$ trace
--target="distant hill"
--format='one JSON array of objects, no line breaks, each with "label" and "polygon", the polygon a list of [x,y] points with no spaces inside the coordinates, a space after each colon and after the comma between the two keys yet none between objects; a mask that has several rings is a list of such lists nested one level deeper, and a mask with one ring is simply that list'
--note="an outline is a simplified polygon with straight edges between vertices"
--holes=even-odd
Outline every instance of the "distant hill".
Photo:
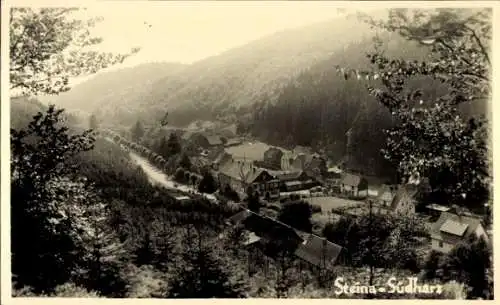
[{"label": "distant hill", "polygon": [[[40,97],[45,103],[52,103],[65,108],[82,112],[87,115],[94,114],[102,121],[111,122],[117,122],[124,118],[130,118],[130,120],[136,120],[137,115],[144,110],[143,103],[149,99],[148,97],[153,91],[152,87],[154,83],[160,79],[165,79],[168,75],[172,75],[183,69],[186,66],[176,63],[146,63],[134,67],[119,69],[101,73],[81,83],[76,85],[69,91],[56,96]],[[164,114],[163,110],[160,116]]]},{"label": "distant hill", "polygon": [[27,126],[31,121],[33,116],[40,112],[45,111],[47,107],[38,100],[34,98],[20,97],[15,97],[10,99],[10,127],[16,129],[20,129]]},{"label": "distant hill", "polygon": [[350,45],[363,40],[369,40],[373,35],[368,26],[353,19],[343,17],[331,21],[319,23],[301,28],[283,31],[186,66],[174,66],[167,64],[162,68],[158,68],[159,64],[141,66],[103,74],[76,86],[70,91],[52,99],[55,103],[71,108],[77,108],[90,112],[97,112],[108,120],[121,124],[132,125],[138,117],[145,121],[158,120],[160,115],[167,109],[172,113],[169,123],[177,125],[187,125],[195,120],[210,120],[219,119],[236,122],[238,118],[233,114],[243,111],[260,101],[276,99],[280,89],[296,78],[299,74],[313,65],[335,54],[343,52]]},{"label": "distant hill", "polygon": [[[30,97],[19,96],[10,98],[10,128],[18,130],[26,128],[33,118],[38,112],[45,113],[49,106],[43,103],[39,99]],[[81,131],[89,127],[89,116],[77,111],[65,110],[62,117],[65,121],[65,125],[69,127],[73,131]],[[62,107],[56,107],[56,109],[60,109]]]},{"label": "distant hill", "polygon": [[[226,124],[237,123],[239,132],[249,133],[270,144],[283,146],[306,145],[325,149],[333,160],[350,163],[351,167],[376,175],[390,175],[391,170],[381,158],[379,152],[385,141],[383,130],[391,125],[391,116],[366,92],[367,81],[345,80],[334,70],[336,65],[364,69],[372,68],[365,54],[373,49],[375,32],[367,25],[354,18],[341,17],[330,21],[280,32],[189,65],[162,63],[146,64],[134,67],[101,74],[50,100],[55,103],[69,109],[78,109],[87,113],[95,113],[101,121],[129,129],[138,119],[142,120],[152,136],[161,134],[158,122],[168,110],[168,121],[170,126],[194,128],[215,126],[214,122]],[[428,55],[428,50],[401,38],[397,34],[378,33],[389,56],[410,59],[420,59]],[[429,98],[447,89],[428,79],[417,79],[409,85],[424,88]],[[483,104],[463,107],[466,114],[487,113]],[[352,132],[352,146],[347,148],[346,131]]]}]

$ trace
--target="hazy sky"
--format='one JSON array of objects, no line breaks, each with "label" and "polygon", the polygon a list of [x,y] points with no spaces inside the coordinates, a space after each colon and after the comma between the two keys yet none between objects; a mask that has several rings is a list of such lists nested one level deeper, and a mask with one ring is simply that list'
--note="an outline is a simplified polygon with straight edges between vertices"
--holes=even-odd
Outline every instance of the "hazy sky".
[{"label": "hazy sky", "polygon": [[128,5],[122,3],[118,6],[103,5],[93,6],[86,11],[87,16],[102,16],[104,20],[93,31],[105,40],[101,46],[102,50],[125,51],[136,45],[142,47],[141,52],[128,61],[128,65],[150,61],[167,61],[188,63],[208,57],[259,38],[285,29],[298,27],[338,17],[338,4],[326,2],[270,2],[266,3],[238,2],[220,2],[216,3],[190,2],[169,3],[161,2],[148,2],[139,6],[137,2]]}]

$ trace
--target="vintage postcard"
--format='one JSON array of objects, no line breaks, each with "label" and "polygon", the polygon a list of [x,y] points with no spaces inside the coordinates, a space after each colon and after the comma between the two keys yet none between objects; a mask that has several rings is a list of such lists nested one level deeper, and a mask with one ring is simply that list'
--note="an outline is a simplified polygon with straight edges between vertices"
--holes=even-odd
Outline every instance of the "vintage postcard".
[{"label": "vintage postcard", "polygon": [[5,1],[2,12],[2,303],[49,301],[53,298],[77,298],[97,302],[106,298],[139,299],[357,299],[494,300],[493,143],[494,54],[496,2],[227,2],[105,1],[73,4]]}]

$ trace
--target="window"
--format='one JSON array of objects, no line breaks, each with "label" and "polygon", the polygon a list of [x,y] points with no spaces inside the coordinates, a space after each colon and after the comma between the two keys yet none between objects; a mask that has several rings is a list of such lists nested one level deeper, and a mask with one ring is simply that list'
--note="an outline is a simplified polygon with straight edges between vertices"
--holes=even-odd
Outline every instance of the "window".
[{"label": "window", "polygon": [[439,247],[442,248],[443,248],[443,242],[441,241],[439,241]]}]

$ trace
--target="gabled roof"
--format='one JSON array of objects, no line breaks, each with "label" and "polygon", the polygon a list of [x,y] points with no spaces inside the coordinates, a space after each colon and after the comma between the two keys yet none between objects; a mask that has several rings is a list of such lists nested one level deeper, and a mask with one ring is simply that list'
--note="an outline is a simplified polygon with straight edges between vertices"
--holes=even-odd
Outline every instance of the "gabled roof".
[{"label": "gabled roof", "polygon": [[398,186],[398,188],[395,193],[394,197],[391,204],[391,209],[395,211],[404,198],[412,198],[416,195],[417,191],[418,190],[416,186],[410,185],[405,185],[403,186]]},{"label": "gabled roof", "polygon": [[426,206],[427,209],[433,210],[441,212],[447,212],[451,210],[451,208],[449,207],[444,206],[436,204],[433,203]]},{"label": "gabled roof", "polygon": [[274,157],[280,156],[280,158],[283,154],[283,151],[280,149],[276,147],[271,147],[264,152],[264,156],[269,155],[273,158]]},{"label": "gabled roof", "polygon": [[442,232],[452,234],[459,237],[463,236],[467,229],[469,225],[470,224],[458,222],[451,219],[447,219],[441,227],[440,230]]},{"label": "gabled roof", "polygon": [[260,242],[264,240],[273,241],[286,241],[295,244],[294,249],[294,255],[318,267],[330,267],[337,261],[343,248],[340,246],[313,234],[303,232],[274,219],[255,213],[245,209],[228,219],[231,224],[242,224],[246,230],[252,232],[247,240],[247,244]]},{"label": "gabled roof", "polygon": [[387,201],[392,203],[393,200],[395,196],[395,192],[391,190],[391,187],[387,185],[383,185],[379,190],[379,194],[377,198],[378,201],[382,201],[387,202]]},{"label": "gabled roof", "polygon": [[362,180],[361,176],[349,173],[344,173],[342,177],[342,183],[346,185],[353,186],[359,186]]},{"label": "gabled roof", "polygon": [[184,140],[189,140],[192,136],[196,134],[201,134],[198,132],[191,131],[187,131],[183,133],[181,137]]},{"label": "gabled roof", "polygon": [[221,160],[229,158],[231,158],[231,155],[226,151],[222,148],[221,149],[209,151],[207,158],[212,162],[219,163],[221,163]]},{"label": "gabled roof", "polygon": [[299,177],[305,173],[302,171],[293,171],[291,172],[283,172],[275,176],[281,181],[286,181],[295,180],[299,178],[301,178]]},{"label": "gabled roof", "polygon": [[230,138],[232,139],[228,139],[228,140],[225,145],[225,146],[238,145],[242,143],[242,140],[238,138]]},{"label": "gabled roof", "polygon": [[246,245],[254,244],[255,243],[260,241],[262,239],[253,232],[249,232],[249,233],[245,242],[243,243]]},{"label": "gabled roof", "polygon": [[272,239],[276,239],[277,240],[282,239],[301,241],[300,237],[293,228],[287,225],[266,216],[260,215],[251,211],[247,210],[243,210],[230,218],[230,222],[234,224],[243,225],[245,229],[255,234],[261,238]]},{"label": "gabled roof", "polygon": [[211,145],[222,145],[223,143],[221,137],[217,135],[209,135],[205,136],[210,146]]},{"label": "gabled roof", "polygon": [[251,163],[243,161],[237,161],[232,159],[226,162],[219,168],[219,172],[224,175],[228,176],[238,181],[242,181],[244,179],[246,183],[252,183],[257,178],[264,172],[266,172],[264,169],[256,167]]},{"label": "gabled roof", "polygon": [[432,238],[448,242],[449,243],[456,243],[462,241],[474,233],[481,224],[481,219],[474,217],[454,214],[447,212],[443,212],[438,220],[434,223],[432,227],[431,234]]},{"label": "gabled roof", "polygon": [[309,154],[311,153],[311,149],[310,148],[305,146],[298,145],[293,148],[293,153],[297,154],[301,153],[305,154]]},{"label": "gabled roof", "polygon": [[296,256],[314,265],[319,267],[326,266],[326,267],[330,266],[336,262],[343,248],[342,247],[316,235],[311,234],[302,242],[304,243],[299,244],[295,252]]}]

